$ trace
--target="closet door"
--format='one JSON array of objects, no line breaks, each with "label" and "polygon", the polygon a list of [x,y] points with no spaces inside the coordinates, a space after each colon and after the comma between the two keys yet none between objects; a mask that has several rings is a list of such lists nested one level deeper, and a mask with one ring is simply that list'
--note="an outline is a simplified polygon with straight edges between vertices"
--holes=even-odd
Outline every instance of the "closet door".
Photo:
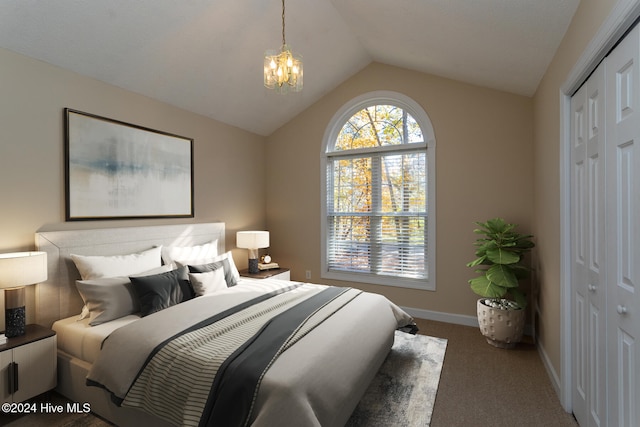
[{"label": "closet door", "polygon": [[640,426],[640,289],[640,188],[640,75],[639,58],[640,54],[639,31],[637,26],[618,46],[607,59],[606,83],[607,95],[607,139],[606,144],[607,168],[607,221],[606,228],[607,244],[608,330],[609,426]]},{"label": "closet door", "polygon": [[573,411],[581,426],[605,426],[607,417],[606,380],[606,292],[604,266],[605,251],[604,226],[604,185],[605,97],[604,64],[600,66],[572,99],[572,187],[573,191],[571,208],[572,230],[572,290],[573,336]]}]

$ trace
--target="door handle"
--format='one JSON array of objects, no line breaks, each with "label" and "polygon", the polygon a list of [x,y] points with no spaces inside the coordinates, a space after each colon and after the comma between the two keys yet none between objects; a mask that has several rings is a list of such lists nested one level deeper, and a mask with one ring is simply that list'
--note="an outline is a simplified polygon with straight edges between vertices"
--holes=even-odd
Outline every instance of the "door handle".
[{"label": "door handle", "polygon": [[622,305],[618,305],[617,308],[617,310],[618,314],[623,315],[627,314],[628,311],[626,307]]},{"label": "door handle", "polygon": [[18,382],[18,363],[13,362],[8,365],[8,371],[7,369],[8,377],[8,388],[9,394],[13,394],[18,391],[19,387]]},{"label": "door handle", "polygon": [[588,287],[589,292],[594,293],[595,293],[595,292],[597,288],[597,286],[592,284],[589,284]]},{"label": "door handle", "polygon": [[19,389],[19,364],[14,362],[15,367],[14,372],[14,393],[18,391]]}]

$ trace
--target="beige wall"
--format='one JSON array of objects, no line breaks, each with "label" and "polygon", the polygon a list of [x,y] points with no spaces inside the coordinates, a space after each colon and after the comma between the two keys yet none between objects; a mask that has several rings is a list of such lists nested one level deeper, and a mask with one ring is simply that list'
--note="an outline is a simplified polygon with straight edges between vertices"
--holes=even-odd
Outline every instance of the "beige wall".
[{"label": "beige wall", "polygon": [[467,281],[474,274],[464,265],[473,258],[474,222],[499,215],[522,225],[522,231],[530,231],[532,220],[532,102],[530,98],[513,95],[377,63],[373,63],[347,81],[268,138],[267,145],[267,225],[271,233],[271,252],[275,261],[291,269],[292,279],[305,280],[305,270],[312,270],[312,281],[320,281],[320,223],[321,219],[320,180],[320,158],[323,134],[335,112],[348,101],[364,93],[379,90],[390,90],[405,94],[420,104],[429,116],[434,128],[437,146],[437,275],[435,292],[350,283],[334,282],[385,294],[395,302],[406,307],[475,316],[475,296],[469,288]]},{"label": "beige wall", "polygon": [[533,229],[538,241],[537,260],[538,268],[537,275],[540,288],[539,305],[540,309],[539,328],[539,343],[557,374],[561,375],[560,354],[560,328],[561,320],[560,289],[561,280],[560,215],[560,88],[566,81],[572,69],[608,15],[616,1],[612,0],[582,0],[570,26],[534,97],[534,222]]},{"label": "beige wall", "polygon": [[[227,248],[235,248],[235,231],[248,228],[261,228],[265,227],[264,168],[264,138],[212,120],[14,53],[0,49],[1,78],[0,85],[0,181],[0,252],[34,249],[34,232],[42,228],[88,228],[221,220],[227,223]],[[67,107],[187,137],[194,138],[195,219],[65,222],[64,146],[63,137],[63,110]],[[246,253],[233,253],[240,267],[246,266]],[[31,290],[27,310],[28,320],[33,321],[32,294]],[[4,327],[4,316],[0,316],[0,329]],[[5,306],[0,292],[0,308]]]}]

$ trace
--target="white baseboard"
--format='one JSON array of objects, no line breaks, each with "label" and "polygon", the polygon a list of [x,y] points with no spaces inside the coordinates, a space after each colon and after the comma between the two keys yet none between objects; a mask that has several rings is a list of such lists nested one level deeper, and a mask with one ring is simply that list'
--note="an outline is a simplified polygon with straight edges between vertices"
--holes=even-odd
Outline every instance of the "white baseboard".
[{"label": "white baseboard", "polygon": [[447,313],[408,307],[402,307],[402,309],[415,318],[438,321],[455,324],[477,327],[479,326],[476,316],[471,316]]},{"label": "white baseboard", "polygon": [[[476,316],[472,316],[448,313],[408,307],[400,307],[410,315],[415,318],[438,321],[442,322],[455,324],[474,327],[480,327]],[[532,337],[533,329],[528,323],[524,329],[524,334]]]},{"label": "white baseboard", "polygon": [[540,341],[537,341],[536,344],[537,349],[543,364],[546,370],[551,383],[558,397],[562,396],[561,395],[561,389],[560,380],[558,376],[556,371],[551,363],[547,353]]}]

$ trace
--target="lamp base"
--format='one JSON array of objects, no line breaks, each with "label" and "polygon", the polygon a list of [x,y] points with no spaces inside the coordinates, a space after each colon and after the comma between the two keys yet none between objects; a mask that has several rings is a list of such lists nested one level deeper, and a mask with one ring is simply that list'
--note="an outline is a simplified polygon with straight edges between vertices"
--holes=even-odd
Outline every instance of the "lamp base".
[{"label": "lamp base", "polygon": [[14,337],[26,334],[25,333],[25,325],[26,321],[25,308],[23,305],[22,307],[10,308],[5,309],[5,337]]},{"label": "lamp base", "polygon": [[258,263],[258,258],[249,258],[248,263],[248,271],[250,274],[254,274],[259,272]]},{"label": "lamp base", "polygon": [[26,321],[25,306],[25,291],[24,287],[17,287],[15,288],[8,288],[4,290],[5,302],[5,337],[12,337],[19,336],[25,334],[25,325]]}]

